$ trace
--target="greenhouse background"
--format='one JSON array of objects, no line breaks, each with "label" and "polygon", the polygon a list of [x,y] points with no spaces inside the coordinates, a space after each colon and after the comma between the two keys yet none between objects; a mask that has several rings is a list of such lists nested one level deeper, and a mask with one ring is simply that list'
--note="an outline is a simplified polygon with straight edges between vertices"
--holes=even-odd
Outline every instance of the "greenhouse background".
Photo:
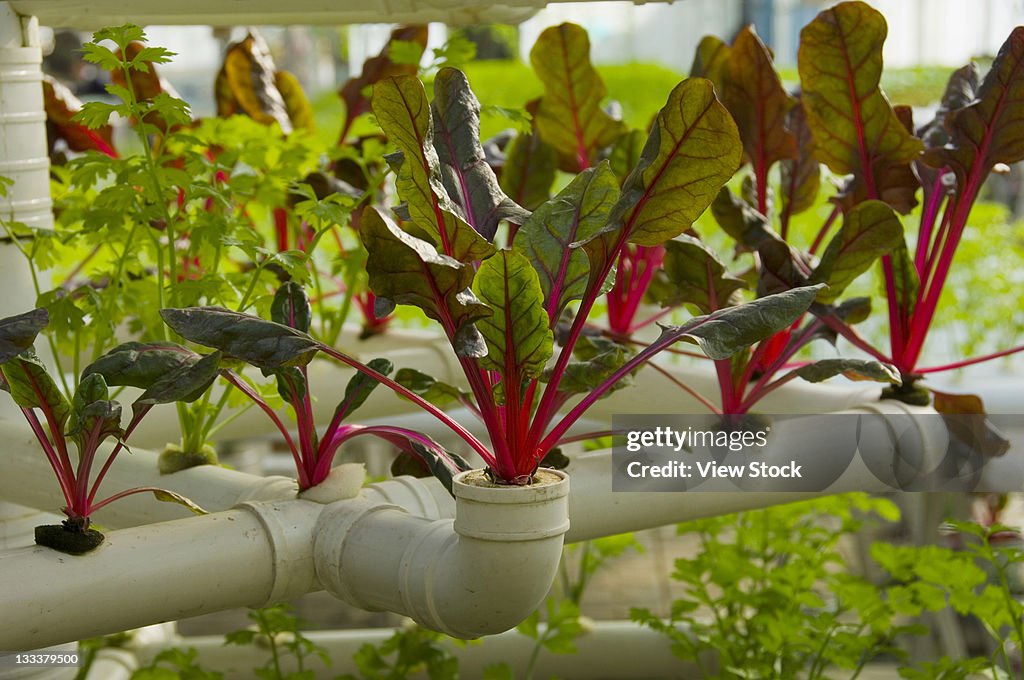
[{"label": "greenhouse background", "polygon": [[[685,0],[669,3],[368,4],[184,2],[179,6],[67,0],[0,2],[0,291],[0,397],[0,678],[334,678],[1011,678],[1024,673],[1024,405],[1021,388],[1024,177],[1024,0],[884,0]],[[828,458],[844,462],[822,485],[719,481],[667,491],[622,491],[625,422],[661,413],[678,427],[768,437],[735,456],[815,469]],[[726,460],[721,443],[685,452]]]}]

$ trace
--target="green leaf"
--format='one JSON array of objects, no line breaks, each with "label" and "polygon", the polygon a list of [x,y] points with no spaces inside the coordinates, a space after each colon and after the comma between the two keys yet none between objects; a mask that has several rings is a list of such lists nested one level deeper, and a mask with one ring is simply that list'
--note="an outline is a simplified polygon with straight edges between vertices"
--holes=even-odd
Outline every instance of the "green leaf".
[{"label": "green leaf", "polygon": [[49,415],[48,419],[52,418],[58,429],[62,430],[70,415],[70,403],[47,372],[45,367],[32,350],[29,349],[0,366],[7,383],[7,389],[18,406],[22,408],[39,408]]},{"label": "green leaf", "polygon": [[374,115],[391,142],[397,145],[401,153],[401,163],[397,170],[396,184],[399,195],[405,202],[411,220],[432,238],[443,254],[462,262],[470,262],[485,259],[494,253],[493,246],[456,214],[458,207],[452,202],[443,185],[439,169],[439,159],[433,143],[433,129],[430,109],[423,86],[418,78],[410,76],[398,76],[385,79],[375,85],[372,99]]},{"label": "green leaf", "polygon": [[[766,179],[768,170],[776,161],[797,157],[796,139],[785,125],[785,119],[794,102],[784,88],[773,64],[770,52],[749,24],[741,30],[735,39],[729,53],[722,90],[722,100],[735,120],[748,159],[754,167],[763,169]],[[757,187],[761,191],[767,191],[767,187]]]},{"label": "green leaf", "polygon": [[739,166],[742,147],[736,126],[727,110],[715,97],[711,82],[700,78],[689,78],[675,87],[658,116],[638,164],[623,186],[621,198],[615,212],[626,231],[628,240],[639,245],[655,246],[684,232],[711,203]]},{"label": "green leaf", "polygon": [[612,211],[608,226],[581,244],[588,256],[591,271],[588,289],[604,284],[596,279],[609,270],[609,262],[617,257],[626,240],[639,245],[657,246],[689,229],[696,218],[708,207],[724,185],[739,167],[742,147],[735,124],[727,110],[715,97],[712,82],[701,78],[690,78],[680,83],[671,93],[665,106],[659,113],[637,165],[623,184],[621,196]]},{"label": "green leaf", "polygon": [[661,334],[652,347],[666,346],[680,340],[685,340],[699,346],[708,357],[717,360],[728,358],[737,352],[791,326],[809,307],[823,286],[819,284],[794,289],[760,298],[750,302],[727,308],[706,316],[697,317],[681,326],[663,326]]},{"label": "green leaf", "polygon": [[138,411],[139,407],[176,402],[193,402],[203,395],[219,374],[222,354],[219,350],[205,356],[177,371],[168,371],[151,383],[133,404],[133,410]]},{"label": "green leaf", "polygon": [[32,346],[36,337],[49,323],[49,316],[46,309],[39,308],[34,310],[0,320],[0,364],[5,363]]},{"label": "green leaf", "polygon": [[862,2],[844,2],[822,12],[801,31],[798,64],[804,105],[816,145],[815,155],[838,175],[853,174],[862,177],[872,176],[880,166],[906,163],[915,159],[923,148],[921,142],[905,129],[879,87],[882,65],[882,49],[887,33],[886,22],[881,13]]},{"label": "green leaf", "polygon": [[539,278],[530,261],[524,255],[512,250],[503,250],[481,264],[474,282],[474,291],[481,301],[493,309],[495,313],[480,320],[477,325],[487,344],[488,354],[480,360],[481,367],[499,372],[507,381],[520,380],[539,376],[552,353],[553,336],[548,315],[544,309],[544,297]]},{"label": "green leaf", "polygon": [[531,133],[517,135],[510,144],[500,178],[500,187],[512,200],[527,209],[534,210],[548,199],[555,179],[557,166],[557,154],[553,148],[542,140],[538,134]]},{"label": "green leaf", "polygon": [[654,299],[664,307],[672,307],[687,304],[693,304],[706,314],[737,303],[735,294],[746,287],[746,283],[741,279],[729,275],[717,257],[697,239],[685,234],[665,243],[665,257],[662,268],[664,275],[659,277],[650,291]]},{"label": "green leaf", "polygon": [[75,413],[69,424],[67,435],[75,441],[80,457],[92,451],[108,437],[122,438],[123,431],[120,425],[121,415],[121,406],[117,401],[100,400],[89,403]]},{"label": "green leaf", "polygon": [[886,383],[901,384],[902,380],[898,371],[894,366],[874,360],[833,358],[817,361],[794,370],[795,375],[809,382],[820,382],[841,374],[852,380],[866,380]]},{"label": "green leaf", "polygon": [[811,282],[827,283],[829,288],[819,293],[819,302],[833,302],[858,277],[870,268],[876,259],[897,249],[903,242],[903,227],[898,217],[890,206],[878,200],[869,200],[857,205],[846,214],[843,225],[830,242],[822,256],[821,261],[812,274]]},{"label": "green leaf", "polygon": [[[557,387],[559,392],[570,394],[584,394],[589,393],[611,376],[632,356],[632,352],[625,346],[603,337],[582,335],[578,340],[574,349],[574,357],[581,360],[570,361],[560,378]],[[630,384],[630,375],[619,380],[608,391],[603,394],[602,398]],[[549,382],[553,372],[548,368],[541,377],[544,382]]]},{"label": "green leaf", "polygon": [[421,308],[426,315],[442,324],[446,331],[464,341],[462,356],[482,356],[487,349],[475,334],[473,322],[491,314],[492,310],[478,300],[468,290],[473,281],[474,267],[437,252],[429,243],[404,232],[370,205],[364,212],[360,224],[360,233],[368,255],[366,266],[370,287],[376,296]]},{"label": "green leaf", "polygon": [[741,197],[737,196],[727,187],[723,187],[714,200],[711,206],[712,215],[718,224],[737,244],[741,251],[755,251],[768,241],[781,239],[771,229],[769,220]]},{"label": "green leaf", "polygon": [[535,123],[541,137],[565,159],[571,161],[564,170],[578,172],[592,165],[596,159],[596,151],[609,146],[626,131],[624,124],[615,120],[600,107],[607,93],[604,83],[590,61],[590,44],[586,30],[576,24],[565,23],[546,29],[541,33],[530,52],[530,62],[545,90],[535,116]]},{"label": "green leaf", "polygon": [[163,489],[154,489],[152,492],[157,501],[174,503],[182,506],[190,510],[193,514],[200,515],[210,514],[207,511],[190,499],[182,495],[172,491]]},{"label": "green leaf", "polygon": [[918,296],[920,283],[918,274],[913,262],[910,257],[906,243],[902,240],[890,254],[892,265],[897,304],[907,319],[914,310]]},{"label": "green leaf", "polygon": [[218,307],[194,307],[185,309],[161,309],[160,315],[170,328],[183,337],[195,343],[220,350],[228,357],[239,359],[259,368],[272,371],[283,367],[305,365],[316,355],[319,345],[313,338],[298,330],[253,316]]},{"label": "green leaf", "polygon": [[437,407],[443,407],[453,403],[461,403],[469,394],[451,385],[439,381],[427,374],[412,368],[402,368],[395,375],[395,381]]},{"label": "green leaf", "polygon": [[711,81],[720,92],[722,88],[723,76],[729,61],[730,46],[719,38],[711,34],[703,37],[698,45],[689,73],[690,77],[698,77],[705,78]]},{"label": "green leaf", "polygon": [[966,187],[968,175],[974,175],[979,183],[996,163],[1011,164],[1024,159],[1024,136],[1021,132],[1024,116],[1024,27],[1017,26],[1000,49],[989,71],[981,83],[973,103],[952,112],[944,121],[951,138],[945,147],[927,154],[926,160],[937,167],[948,165],[957,173],[962,191]]},{"label": "green leaf", "polygon": [[[335,410],[335,420],[341,422],[362,405],[370,395],[380,384],[376,379],[358,370],[347,384],[343,398]],[[376,358],[369,361],[365,366],[382,375],[387,376],[393,371],[393,365],[387,358]]]},{"label": "green leaf", "polygon": [[530,214],[502,192],[493,170],[487,162],[480,141],[480,104],[471,89],[464,73],[454,68],[442,68],[434,79],[434,100],[431,106],[434,130],[434,147],[437,153],[444,187],[459,209],[459,214],[477,232],[489,241],[493,241],[499,222],[505,220],[521,225]]},{"label": "green leaf", "polygon": [[122,344],[109,351],[84,369],[82,373],[83,379],[94,374],[102,375],[107,385],[146,388],[165,375],[179,372],[185,370],[202,359],[201,355],[179,344],[167,341],[148,343],[131,342]]},{"label": "green leaf", "polygon": [[802,101],[798,101],[790,110],[786,119],[786,126],[795,137],[797,148],[797,157],[790,159],[782,159],[780,166],[780,193],[783,213],[793,215],[803,212],[813,206],[820,187],[820,165],[815,155],[815,148],[813,136],[807,121],[807,116]]},{"label": "green leaf", "polygon": [[271,305],[271,320],[276,323],[291,327],[303,332],[308,332],[311,324],[312,311],[309,299],[303,287],[294,281],[288,281],[278,288]]},{"label": "green leaf", "polygon": [[552,321],[557,321],[566,305],[573,300],[581,299],[587,288],[590,266],[586,253],[575,244],[590,238],[605,226],[611,209],[619,198],[618,182],[608,163],[604,161],[596,167],[583,171],[554,198],[539,206],[516,234],[513,244],[514,250],[528,257],[539,276],[543,297],[543,305]]},{"label": "green leaf", "polygon": [[71,412],[68,427],[69,432],[77,432],[81,431],[83,424],[81,420],[87,406],[96,402],[103,402],[109,400],[109,393],[108,386],[102,375],[96,373],[83,377],[71,401]]},{"label": "green leaf", "polygon": [[614,173],[620,185],[625,181],[631,171],[639,162],[646,140],[644,131],[637,129],[631,129],[616,141],[608,155],[608,160]]}]

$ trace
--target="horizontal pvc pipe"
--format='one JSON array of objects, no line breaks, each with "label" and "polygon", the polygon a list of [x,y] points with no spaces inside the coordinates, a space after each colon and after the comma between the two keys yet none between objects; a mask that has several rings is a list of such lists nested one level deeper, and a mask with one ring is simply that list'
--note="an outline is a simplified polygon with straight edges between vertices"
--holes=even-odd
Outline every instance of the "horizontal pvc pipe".
[{"label": "horizontal pvc pipe", "polygon": [[33,546],[0,553],[0,582],[19,584],[0,593],[0,650],[29,649],[242,606],[258,607],[319,589],[312,560],[313,530],[321,505],[296,499],[288,502],[251,503],[222,513],[111,532],[102,546],[83,556],[72,557],[51,549]]},{"label": "horizontal pvc pipe", "polygon": [[19,585],[0,591],[0,650],[26,650],[241,606],[259,607],[326,587],[334,594],[365,608],[386,608],[453,635],[467,638],[504,631],[519,623],[544,599],[554,578],[566,529],[568,481],[562,473],[552,474],[557,483],[513,488],[486,488],[465,483],[468,472],[456,479],[458,502],[456,521],[416,518],[399,507],[358,500],[337,501],[327,506],[305,500],[248,503],[222,513],[111,532],[101,547],[78,558],[37,546],[0,552],[0,582]]},{"label": "horizontal pvc pipe", "polygon": [[[245,501],[295,498],[298,486],[294,480],[282,477],[263,477],[239,472],[216,466],[199,466],[168,475],[161,475],[157,469],[157,454],[139,449],[121,452],[104,479],[98,498],[104,498],[126,489],[144,486],[153,486],[179,492],[209,511],[224,510]],[[24,423],[0,419],[0,438],[4,443],[4,451],[0,458],[0,499],[52,512],[58,512],[64,502],[51,468],[30,431]],[[191,513],[180,505],[156,501],[151,494],[139,494],[120,499],[96,513],[96,520],[106,526],[118,528],[188,517]],[[104,453],[110,450],[109,444],[102,449]]]},{"label": "horizontal pvc pipe", "polygon": [[[764,507],[850,491],[891,491],[857,459],[829,488],[814,492],[702,491],[668,492],[632,492],[612,491],[612,451],[603,450],[572,457],[567,471],[572,479],[574,492],[570,499],[571,527],[565,541],[572,542]],[[843,412],[853,414],[878,414],[886,417],[864,419],[861,435],[862,445],[894,455],[898,444],[902,455],[920,455],[922,459],[931,460],[946,449],[947,432],[939,418],[911,418],[915,414],[935,414],[932,410],[890,401],[886,401]],[[774,425],[769,446],[763,451],[763,460],[769,464],[783,464],[795,459],[806,459],[828,454],[827,448],[835,423],[831,414],[783,421]],[[913,429],[914,437],[896,442],[892,430],[886,425],[892,419],[905,419]],[[704,488],[714,488],[708,482]]]},{"label": "horizontal pvc pipe", "polygon": [[68,26],[83,30],[130,22],[142,25],[252,25],[325,24],[330,25],[385,22],[414,23],[440,22],[455,26],[492,22],[520,24],[547,4],[545,0],[504,0],[499,4],[485,4],[466,2],[462,0],[435,0],[429,3],[418,3],[407,0],[379,0],[375,2],[326,2],[322,0],[305,0],[293,3],[283,3],[272,0],[249,0],[244,3],[223,4],[193,0],[165,3],[149,0],[128,5],[114,0],[105,0],[94,5],[88,0],[17,0],[12,3],[20,14],[37,16],[45,25]]},{"label": "horizontal pvc pipe", "polygon": [[[574,654],[560,655],[542,651],[538,658],[534,676],[541,678],[559,677],[568,680],[592,680],[596,678],[615,678],[619,680],[676,677],[699,677],[696,664],[682,661],[674,656],[667,636],[629,621],[597,621],[588,624],[585,632],[574,641],[578,651]],[[459,676],[465,678],[481,678],[485,667],[498,663],[510,663],[515,677],[522,677],[536,641],[514,630],[481,639],[478,644],[460,645],[444,639],[440,644],[459,660]],[[368,644],[378,646],[393,635],[398,629],[372,629],[304,632],[306,637],[326,651],[332,662],[328,667],[317,658],[307,659],[307,666],[317,677],[330,678],[359,671],[352,660],[362,646]],[[262,667],[270,658],[269,650],[225,644],[222,636],[203,636],[177,639],[175,646],[196,649],[198,662],[202,667],[224,673],[225,680],[242,680],[252,677],[252,669]],[[165,647],[146,645],[137,650],[141,663],[147,663]],[[292,659],[286,657],[282,670],[286,674],[296,669]]]}]

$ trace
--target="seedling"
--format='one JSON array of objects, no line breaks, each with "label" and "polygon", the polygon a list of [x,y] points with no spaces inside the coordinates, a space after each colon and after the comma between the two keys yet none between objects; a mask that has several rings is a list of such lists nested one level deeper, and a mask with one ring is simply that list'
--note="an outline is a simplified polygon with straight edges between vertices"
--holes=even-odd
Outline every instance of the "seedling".
[{"label": "seedling", "polygon": [[[48,315],[42,308],[0,321],[0,387],[9,393],[26,419],[55,474],[66,504],[61,510],[67,517],[62,526],[44,526],[36,528],[36,542],[72,554],[84,553],[97,547],[103,540],[102,534],[90,528],[92,514],[113,501],[136,493],[153,492],[159,500],[172,500],[201,512],[196,506],[177,494],[153,487],[132,488],[97,501],[99,486],[128,438],[155,404],[194,400],[203,393],[215,377],[219,352],[203,357],[181,347],[148,354],[144,361],[137,361],[122,382],[146,389],[132,404],[132,417],[127,427],[121,428],[121,405],[109,397],[107,380],[93,367],[87,367],[70,401],[61,391],[31,347],[35,338],[48,324]],[[97,363],[116,363],[121,355],[135,350],[133,345],[120,347]],[[116,441],[94,478],[93,465],[103,458],[102,446],[109,437]],[[73,463],[69,451],[69,442],[77,448],[77,464]]]}]

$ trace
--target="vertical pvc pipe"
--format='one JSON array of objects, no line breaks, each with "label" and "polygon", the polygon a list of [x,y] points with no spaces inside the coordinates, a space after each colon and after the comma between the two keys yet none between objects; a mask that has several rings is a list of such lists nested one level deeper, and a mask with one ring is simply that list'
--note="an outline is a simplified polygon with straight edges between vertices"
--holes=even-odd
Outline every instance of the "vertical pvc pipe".
[{"label": "vertical pvc pipe", "polygon": [[19,17],[6,1],[0,4],[0,175],[13,181],[5,197],[0,197],[0,218],[35,228],[49,228],[53,226],[52,205],[49,190],[49,164],[42,90],[41,51],[38,40],[38,24],[34,18]]}]

